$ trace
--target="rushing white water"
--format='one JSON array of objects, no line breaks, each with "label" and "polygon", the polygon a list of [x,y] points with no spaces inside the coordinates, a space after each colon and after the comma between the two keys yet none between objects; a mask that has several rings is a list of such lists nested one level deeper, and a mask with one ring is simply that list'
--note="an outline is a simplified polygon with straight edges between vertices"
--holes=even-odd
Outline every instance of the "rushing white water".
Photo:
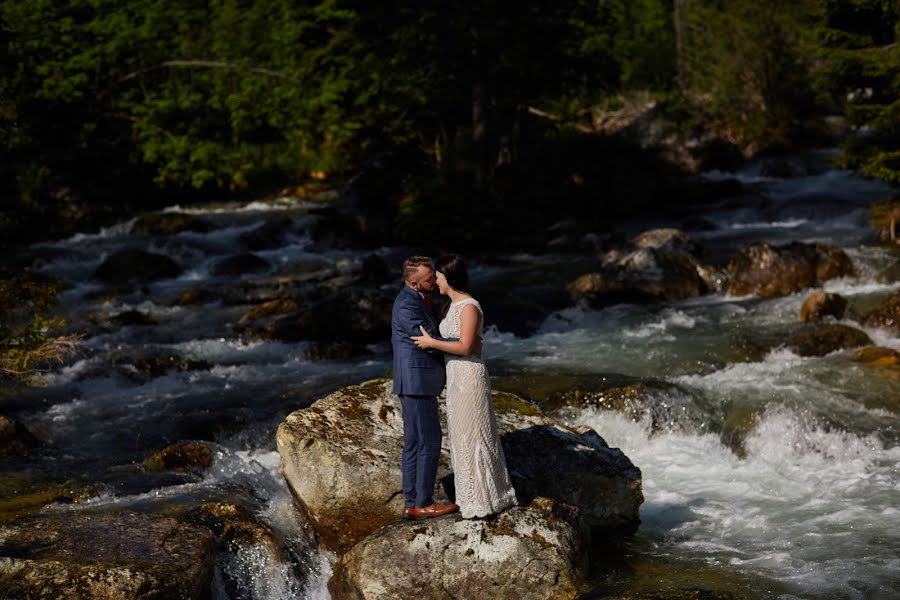
[{"label": "rushing white water", "polygon": [[[596,312],[573,306],[549,315],[534,334],[523,337],[489,326],[483,351],[492,374],[525,371],[548,374],[613,375],[665,383],[657,399],[666,410],[649,405],[637,423],[618,413],[587,409],[566,413],[572,424],[588,424],[642,468],[645,500],[637,539],[639,551],[659,559],[702,561],[778,582],[798,598],[888,598],[900,594],[900,378],[892,371],[855,362],[852,350],[821,357],[800,357],[784,345],[807,292],[769,300],[714,295],[660,307],[617,305]],[[160,507],[236,498],[279,540],[280,550],[248,543],[220,556],[212,592],[216,600],[324,598],[335,557],[316,549],[280,473],[273,432],[285,415],[340,387],[386,374],[391,364],[388,343],[369,345],[370,355],[352,360],[309,361],[306,342],[242,341],[232,326],[250,306],[216,301],[187,307],[171,300],[194,287],[227,287],[282,273],[296,263],[315,264],[337,275],[355,271],[369,252],[324,247],[311,241],[311,201],[284,198],[271,202],[165,209],[199,215],[215,226],[208,232],[184,232],[161,238],[132,233],[133,221],[35,248],[35,269],[64,278],[63,313],[76,323],[93,328],[78,359],[46,376],[45,404],[23,418],[48,441],[52,451],[28,464],[28,474],[94,483],[99,489],[89,501],[50,510]],[[850,304],[844,323],[860,328],[861,314],[900,285],[878,278],[897,258],[883,249],[864,245],[867,206],[887,193],[882,183],[828,168],[788,180],[766,176],[757,164],[737,174],[708,174],[709,179],[736,177],[754,191],[746,197],[703,206],[703,216],[716,228],[694,235],[721,259],[751,241],[820,241],[842,245],[855,265],[857,275],[827,282],[825,290],[842,294]],[[473,263],[472,285],[547,290],[560,278],[595,269],[596,256],[514,255]],[[106,255],[127,248],[167,254],[184,268],[179,277],[113,293],[91,276]],[[134,466],[150,453],[177,440],[203,439],[215,449],[214,466],[202,476],[148,476]],[[215,275],[218,260],[241,251],[241,237],[273,218],[290,217],[281,246],[254,253],[271,266],[257,277]],[[135,359],[150,355],[175,356],[185,365],[148,374],[134,366]],[[876,344],[900,350],[900,339],[883,330],[863,328]],[[751,420],[736,449],[723,433],[733,420]],[[112,317],[138,313],[155,324],[103,326]],[[380,247],[374,251],[392,260],[406,250]],[[669,226],[673,223],[640,223],[635,227]]]},{"label": "rushing white water", "polygon": [[641,511],[642,523],[638,536],[657,542],[646,546],[663,555],[701,557],[713,565],[727,565],[754,574],[782,580],[798,597],[845,598],[888,598],[897,592],[900,581],[900,498],[899,447],[886,448],[876,437],[822,429],[805,414],[782,409],[767,410],[747,442],[747,457],[738,459],[715,435],[671,432],[650,436],[648,424],[629,421],[619,413],[585,410],[572,424],[587,425],[601,433],[610,445],[621,448],[642,470],[645,501]]}]

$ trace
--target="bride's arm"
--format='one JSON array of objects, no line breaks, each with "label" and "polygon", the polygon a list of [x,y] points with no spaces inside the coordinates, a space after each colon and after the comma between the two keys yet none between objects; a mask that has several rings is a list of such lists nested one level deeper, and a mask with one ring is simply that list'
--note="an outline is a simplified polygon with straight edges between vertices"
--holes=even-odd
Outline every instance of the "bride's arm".
[{"label": "bride's arm", "polygon": [[421,327],[422,335],[418,336],[411,336],[411,338],[419,348],[427,349],[432,348],[447,353],[464,356],[472,354],[480,354],[480,341],[476,334],[479,318],[479,312],[473,304],[466,304],[462,309],[460,317],[460,341],[446,341],[438,340],[429,335],[427,331]]}]

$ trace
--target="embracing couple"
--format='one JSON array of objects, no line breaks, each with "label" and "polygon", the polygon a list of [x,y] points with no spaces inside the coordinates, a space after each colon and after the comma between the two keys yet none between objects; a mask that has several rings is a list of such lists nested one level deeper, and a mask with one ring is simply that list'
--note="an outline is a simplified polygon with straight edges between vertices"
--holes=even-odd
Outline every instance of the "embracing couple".
[{"label": "embracing couple", "polygon": [[[483,326],[483,316],[480,305],[468,292],[468,272],[461,257],[450,255],[438,259],[434,265],[428,257],[414,256],[405,259],[403,267],[405,286],[397,296],[392,310],[392,331],[394,390],[401,400],[404,428],[402,463],[403,492],[405,499],[403,519],[421,520],[459,511],[464,518],[482,517],[499,512],[518,503],[509,479],[492,405],[489,376],[480,355]],[[448,433],[457,504],[435,504],[433,497],[442,437],[437,398],[445,386]],[[438,325],[432,312],[430,293],[436,288],[451,301],[445,315]]]}]

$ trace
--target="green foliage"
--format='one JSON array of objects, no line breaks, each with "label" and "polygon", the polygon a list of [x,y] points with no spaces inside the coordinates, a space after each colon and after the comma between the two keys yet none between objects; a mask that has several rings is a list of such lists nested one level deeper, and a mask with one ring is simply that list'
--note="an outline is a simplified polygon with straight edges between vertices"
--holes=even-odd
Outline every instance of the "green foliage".
[{"label": "green foliage", "polygon": [[52,332],[63,325],[62,319],[51,314],[57,303],[58,284],[28,274],[3,272],[0,275],[0,380],[34,383],[47,365],[53,362],[60,362],[74,351],[77,337],[55,336]]},{"label": "green foliage", "polygon": [[844,144],[844,152],[839,162],[844,167],[858,169],[868,175],[881,178],[896,186],[900,185],[900,43],[900,4],[885,0],[831,0],[824,3],[819,40],[817,67],[813,71],[821,101],[841,112],[856,129]]},{"label": "green foliage", "polygon": [[837,110],[861,129],[847,144],[844,164],[898,182],[898,4],[889,0],[581,0],[462,3],[341,0],[0,0],[0,232],[12,234],[28,223],[43,223],[81,197],[130,198],[140,207],[142,193],[232,192],[305,180],[312,173],[340,176],[386,154],[409,155],[411,180],[431,179],[400,212],[410,218],[433,211],[413,204],[471,192],[481,202],[496,196],[495,179],[509,164],[525,161],[562,128],[591,129],[591,108],[634,90],[647,89],[667,99],[663,111],[692,129],[696,123],[751,150],[772,143],[791,144],[813,117]]},{"label": "green foliage", "polygon": [[684,3],[681,17],[684,34],[681,64],[684,92],[714,121],[714,127],[727,138],[741,146],[757,147],[770,143],[789,143],[804,116],[810,113],[812,106],[809,79],[809,37],[815,0],[783,3],[777,0],[698,0]]}]

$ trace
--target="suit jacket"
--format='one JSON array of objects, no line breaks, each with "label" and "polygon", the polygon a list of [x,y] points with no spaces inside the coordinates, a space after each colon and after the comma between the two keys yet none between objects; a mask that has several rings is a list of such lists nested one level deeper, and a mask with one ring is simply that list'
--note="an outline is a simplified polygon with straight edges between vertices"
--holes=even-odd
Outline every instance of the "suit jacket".
[{"label": "suit jacket", "polygon": [[424,350],[417,347],[409,336],[421,335],[420,324],[433,337],[441,340],[436,322],[424,300],[418,292],[405,285],[395,299],[392,311],[393,385],[393,393],[400,395],[412,395],[437,396],[442,392],[446,379],[443,353],[434,349]]}]

